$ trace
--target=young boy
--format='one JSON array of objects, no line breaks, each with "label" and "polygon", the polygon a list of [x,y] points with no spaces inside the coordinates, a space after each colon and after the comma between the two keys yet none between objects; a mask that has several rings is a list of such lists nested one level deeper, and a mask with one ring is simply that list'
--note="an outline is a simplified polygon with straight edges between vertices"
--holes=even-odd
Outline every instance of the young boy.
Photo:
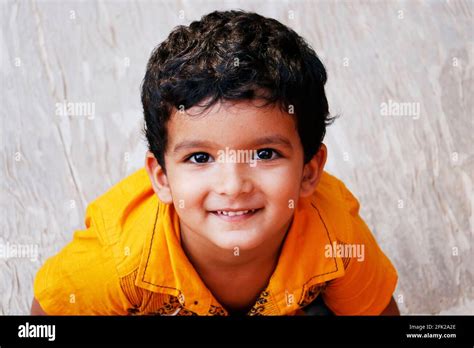
[{"label": "young boy", "polygon": [[32,314],[72,315],[83,314],[112,315],[291,315],[309,313],[317,297],[336,315],[364,315],[399,314],[392,296],[397,280],[397,273],[358,214],[359,203],[340,180],[323,171],[327,156],[326,146],[322,143],[326,127],[334,120],[329,115],[325,93],[326,71],[316,54],[301,37],[278,21],[242,11],[214,12],[187,26],[179,26],[152,53],[141,89],[149,147],[144,168],[125,179],[88,206],[85,230],[75,232],[73,240],[57,255],[47,260],[36,276]]}]

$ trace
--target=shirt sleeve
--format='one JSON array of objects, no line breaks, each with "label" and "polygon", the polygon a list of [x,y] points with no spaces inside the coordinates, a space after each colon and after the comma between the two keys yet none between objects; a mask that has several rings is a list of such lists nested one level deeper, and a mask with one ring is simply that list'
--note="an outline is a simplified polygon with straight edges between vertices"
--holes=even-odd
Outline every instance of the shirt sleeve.
[{"label": "shirt sleeve", "polygon": [[349,213],[349,235],[347,243],[352,247],[358,247],[363,251],[359,257],[350,257],[345,264],[346,273],[343,277],[330,281],[322,295],[327,306],[337,315],[379,315],[388,306],[396,286],[398,278],[396,270],[388,258],[381,250],[367,226],[359,215],[359,202],[344,185],[343,194]]},{"label": "shirt sleeve", "polygon": [[100,211],[96,210],[93,206],[89,206],[86,213],[86,229],[75,232],[72,241],[57,254],[47,260],[37,273],[34,284],[34,295],[44,311],[49,315],[122,315],[127,314],[126,309],[128,305],[120,286],[120,282],[114,261],[112,249],[99,236],[100,218]]}]

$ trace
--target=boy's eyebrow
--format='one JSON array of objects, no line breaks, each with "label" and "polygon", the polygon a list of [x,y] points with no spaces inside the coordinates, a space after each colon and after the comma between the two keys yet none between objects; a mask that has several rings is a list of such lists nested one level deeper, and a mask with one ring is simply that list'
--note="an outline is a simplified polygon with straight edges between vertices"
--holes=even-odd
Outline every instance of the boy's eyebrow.
[{"label": "boy's eyebrow", "polygon": [[279,145],[290,148],[291,149],[293,148],[290,141],[286,138],[280,135],[276,134],[277,135],[271,135],[259,138],[255,141],[254,141],[252,145],[255,146],[268,145],[272,144],[273,145]]},{"label": "boy's eyebrow", "polygon": [[175,154],[183,150],[195,148],[204,147],[212,147],[216,145],[215,143],[209,141],[191,140],[186,140],[179,143],[174,147],[173,152]]},{"label": "boy's eyebrow", "polygon": [[[271,145],[280,145],[291,149],[293,148],[290,141],[286,138],[280,135],[271,135],[263,137],[257,139],[251,144],[252,146]],[[173,152],[175,154],[183,150],[202,147],[220,147],[216,143],[208,141],[196,140],[186,140],[179,143],[174,147]]]}]

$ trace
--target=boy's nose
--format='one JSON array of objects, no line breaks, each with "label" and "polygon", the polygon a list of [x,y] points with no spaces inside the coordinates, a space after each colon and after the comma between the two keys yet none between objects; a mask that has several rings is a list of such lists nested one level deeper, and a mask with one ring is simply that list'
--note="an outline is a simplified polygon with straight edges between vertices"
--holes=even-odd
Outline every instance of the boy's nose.
[{"label": "boy's nose", "polygon": [[253,184],[251,178],[251,168],[248,164],[240,163],[227,163],[219,165],[220,166],[215,185],[215,192],[222,195],[235,196],[244,193],[250,193],[253,189]]}]

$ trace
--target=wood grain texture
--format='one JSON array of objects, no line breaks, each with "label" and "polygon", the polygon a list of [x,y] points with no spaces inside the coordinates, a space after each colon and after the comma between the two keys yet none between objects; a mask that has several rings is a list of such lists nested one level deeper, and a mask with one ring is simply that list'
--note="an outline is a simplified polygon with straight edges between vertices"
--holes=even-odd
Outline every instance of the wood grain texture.
[{"label": "wood grain texture", "polygon": [[[85,208],[89,202],[144,163],[145,143],[141,132],[142,118],[139,91],[149,53],[177,24],[186,24],[215,9],[242,8],[275,18],[295,29],[312,45],[327,67],[329,77],[327,89],[331,112],[342,116],[328,130],[325,141],[329,151],[327,170],[341,178],[361,202],[361,214],[383,249],[399,270],[399,282],[396,294],[402,314],[439,313],[474,313],[472,240],[473,230],[473,173],[474,167],[473,120],[473,1],[257,1],[252,3],[233,1],[157,1],[117,2],[1,1],[0,6],[1,143],[2,147],[1,176],[0,244],[36,245],[39,253],[36,261],[25,258],[0,258],[0,314],[29,314],[34,275],[44,260],[62,248],[71,238],[74,230],[82,228]],[[94,117],[59,115],[56,105],[63,101],[94,104]],[[415,103],[419,108],[419,114],[383,115],[382,104],[390,103]]]}]

